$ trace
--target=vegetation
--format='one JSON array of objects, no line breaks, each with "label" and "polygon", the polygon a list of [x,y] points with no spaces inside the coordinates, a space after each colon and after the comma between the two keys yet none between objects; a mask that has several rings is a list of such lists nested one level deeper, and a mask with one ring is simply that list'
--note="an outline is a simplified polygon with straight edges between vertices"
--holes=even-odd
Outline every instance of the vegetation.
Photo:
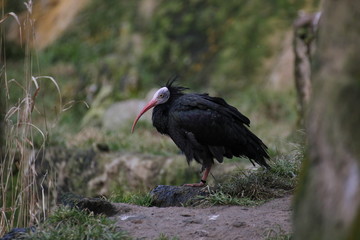
[{"label": "vegetation", "polygon": [[[299,155],[279,155],[289,150],[280,143],[294,130],[296,115],[296,100],[294,89],[283,89],[281,93],[265,86],[271,66],[268,63],[275,55],[284,32],[288,30],[299,9],[305,5],[311,8],[318,1],[263,1],[259,0],[222,2],[218,0],[154,1],[154,8],[146,14],[141,10],[145,1],[110,0],[106,1],[89,1],[87,6],[73,18],[71,26],[55,41],[38,51],[33,48],[39,30],[34,28],[44,23],[39,19],[32,18],[43,8],[33,8],[32,1],[20,0],[3,0],[0,24],[1,30],[0,138],[0,162],[0,235],[12,228],[39,224],[41,231],[29,235],[29,239],[52,239],[59,230],[65,239],[77,236],[80,240],[86,233],[94,238],[109,239],[115,238],[128,239],[122,232],[117,233],[111,223],[103,217],[61,207],[48,218],[51,203],[47,195],[50,187],[56,187],[57,179],[49,179],[49,171],[40,176],[36,161],[43,150],[51,146],[66,148],[71,147],[85,149],[99,143],[108,146],[110,151],[135,152],[166,156],[178,154],[178,149],[169,139],[160,137],[148,123],[140,123],[141,131],[129,136],[130,122],[126,128],[108,132],[101,128],[101,116],[105,109],[115,101],[144,96],[149,88],[163,84],[171,74],[176,73],[182,75],[181,84],[190,87],[195,91],[204,91],[223,96],[252,120],[252,129],[269,145],[271,155],[277,159],[271,172],[259,171],[251,172],[239,171],[221,183],[218,190],[207,199],[211,204],[236,204],[253,205],[291,191],[296,183]],[[152,203],[147,194],[119,192],[113,194],[110,200],[148,206]],[[192,178],[189,173],[178,172],[179,179]],[[8,34],[21,32],[18,39],[9,40]],[[64,17],[56,17],[56,11],[46,11],[57,19]],[[43,33],[51,32],[46,27]],[[165,235],[158,239],[168,239]],[[52,27],[48,22],[43,24]]]},{"label": "vegetation", "polygon": [[280,155],[275,158],[270,171],[262,169],[252,170],[245,170],[241,169],[220,181],[217,188],[210,196],[205,198],[207,203],[214,205],[250,205],[252,206],[261,204],[270,199],[283,196],[291,193],[294,191],[297,181],[297,177],[300,170],[300,165],[303,158],[303,150],[297,149],[288,155]]},{"label": "vegetation", "polygon": [[[40,52],[37,59],[42,71],[55,76],[65,90],[63,98],[65,103],[73,100],[77,102],[86,101],[91,105],[107,85],[111,85],[111,93],[101,100],[97,107],[104,108],[114,101],[136,96],[152,87],[162,85],[172,73],[180,73],[182,84],[197,90],[214,92],[222,96],[231,93],[236,96],[248,92],[256,84],[263,84],[270,70],[263,64],[275,54],[273,40],[280,41],[283,32],[290,27],[297,12],[304,5],[303,1],[286,1],[280,0],[263,2],[259,0],[238,2],[232,1],[225,4],[217,0],[206,1],[202,0],[172,1],[160,1],[148,15],[141,13],[142,1],[119,1],[111,0],[104,2],[91,1],[74,21],[76,21],[55,43],[48,46]],[[84,104],[75,104],[70,114],[61,115],[60,129],[78,129],[82,119],[87,110]],[[22,62],[10,54],[9,58],[18,60],[11,62],[15,65],[7,70],[9,75],[16,77]],[[52,94],[44,93],[44,104],[48,107]],[[294,102],[281,102],[294,109]],[[94,124],[98,124],[98,116],[92,118]],[[8,48],[16,48],[15,44],[8,44]],[[52,87],[44,83],[41,88]],[[16,9],[13,3],[8,6]],[[246,104],[249,100],[241,102]]]},{"label": "vegetation", "polygon": [[117,202],[133,204],[141,206],[149,207],[152,203],[152,199],[149,193],[132,193],[128,192],[124,193],[123,191],[118,191],[120,192],[115,192],[110,196],[109,201],[113,202]]},{"label": "vegetation", "polygon": [[[285,1],[271,1],[266,2],[260,1],[234,1],[225,5],[219,0],[205,1],[187,0],[189,1],[176,2],[166,1],[160,5],[148,27],[151,33],[146,40],[146,49],[141,63],[144,68],[143,73],[146,77],[152,79],[156,78],[159,83],[169,75],[164,70],[164,66],[169,72],[178,72],[184,75],[184,79],[189,80],[196,86],[203,84],[215,86],[221,90],[229,90],[231,85],[236,82],[241,85],[247,85],[254,81],[261,65],[261,61],[271,53],[267,40],[273,28],[272,21],[282,20],[278,22],[278,27],[282,28],[291,22],[298,8],[302,5],[302,1],[289,2]],[[219,79],[226,79],[227,86],[222,85]],[[257,12],[256,16],[251,14]]]},{"label": "vegetation", "polygon": [[[35,103],[37,102],[40,82],[45,81],[51,82],[58,91],[54,94],[60,102],[55,103],[60,105],[55,114],[62,110],[60,90],[58,85],[54,79],[50,77],[33,76],[32,67],[34,54],[30,45],[33,40],[33,20],[30,16],[32,7],[30,0],[27,4],[26,16],[24,22],[20,22],[19,18],[15,13],[3,14],[1,20],[1,33],[4,34],[4,21],[14,21],[17,27],[21,30],[21,26],[25,27],[22,33],[27,41],[24,47],[23,53],[24,61],[24,74],[18,79],[9,79],[6,70],[6,64],[2,65],[1,70],[1,83],[2,93],[6,93],[3,100],[5,108],[2,109],[0,125],[4,134],[5,144],[1,146],[0,167],[0,235],[14,227],[34,225],[39,222],[46,216],[49,203],[45,201],[44,191],[42,184],[46,180],[46,174],[42,177],[41,184],[37,185],[37,173],[35,167],[35,160],[37,156],[33,142],[35,136],[40,136],[41,142],[38,149],[44,149],[46,142],[46,137],[47,133],[45,127],[33,124],[32,117],[34,112],[45,112],[36,108]],[[13,96],[13,92],[18,93],[16,102],[9,101]],[[1,43],[1,52],[3,53],[6,45]],[[2,55],[1,57],[5,64],[7,55]]]},{"label": "vegetation", "polygon": [[292,238],[292,234],[287,234],[279,225],[279,228],[277,229],[272,229],[268,230],[266,235],[265,240],[291,240]]},{"label": "vegetation", "polygon": [[44,240],[52,239],[67,240],[90,239],[113,240],[126,240],[131,239],[126,233],[117,228],[113,221],[106,217],[101,215],[96,216],[91,213],[85,211],[81,211],[74,208],[61,207],[51,214],[51,215],[46,221],[40,224],[35,231],[30,233],[22,239],[31,240],[29,239]]},{"label": "vegetation", "polygon": [[251,198],[245,197],[237,197],[230,194],[227,194],[221,191],[216,191],[212,193],[211,192],[210,196],[204,198],[205,200],[203,204],[208,205],[206,204],[215,205],[232,205],[251,206],[255,206],[260,205],[264,203],[264,200],[252,200]]},{"label": "vegetation", "polygon": [[161,233],[158,238],[154,239],[157,240],[177,240],[180,238],[174,237],[168,237],[166,234],[162,233]]}]

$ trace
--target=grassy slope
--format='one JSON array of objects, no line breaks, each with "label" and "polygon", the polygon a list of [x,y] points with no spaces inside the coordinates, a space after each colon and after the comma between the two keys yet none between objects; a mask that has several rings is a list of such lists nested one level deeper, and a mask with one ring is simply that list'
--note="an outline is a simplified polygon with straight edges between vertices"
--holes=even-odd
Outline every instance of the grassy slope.
[{"label": "grassy slope", "polygon": [[[191,5],[165,2],[154,15],[152,21],[146,21],[138,15],[138,4],[142,1],[119,1],[113,0],[104,2],[93,1],[78,17],[72,27],[50,47],[34,56],[31,67],[34,75],[52,75],[60,86],[64,103],[74,100],[78,102],[70,110],[58,115],[58,98],[56,87],[49,81],[39,81],[41,89],[37,97],[35,110],[32,115],[34,124],[43,130],[47,138],[46,145],[69,145],[86,148],[95,143],[104,142],[110,146],[111,150],[145,152],[157,155],[172,155],[179,154],[177,148],[169,139],[160,137],[150,125],[140,126],[145,130],[129,137],[127,128],[114,133],[106,133],[92,126],[93,134],[89,134],[89,128],[81,129],[79,123],[88,110],[81,101],[85,100],[92,103],[84,89],[92,85],[96,85],[95,98],[105,81],[111,84],[114,91],[100,104],[102,108],[115,101],[142,95],[149,88],[164,82],[166,78],[174,72],[180,72],[183,76],[183,83],[199,91],[208,91],[224,97],[252,120],[252,130],[261,137],[270,148],[270,154],[277,159],[273,172],[267,173],[262,171],[248,172],[241,171],[234,173],[231,177],[220,182],[219,190],[206,200],[212,204],[255,204],[293,189],[296,179],[298,154],[282,157],[281,152],[288,152],[291,148],[284,138],[293,131],[296,118],[294,90],[278,92],[263,86],[268,69],[262,67],[265,61],[275,54],[268,37],[275,31],[283,31],[289,27],[298,9],[303,4],[298,1],[290,3],[279,1],[268,2],[252,1],[217,6],[217,1],[209,1],[208,6],[202,1],[188,1]],[[88,236],[104,239],[130,239],[124,233],[116,231],[107,219],[68,209],[58,209],[41,227],[48,229],[29,236],[32,239],[52,239],[59,236],[60,231],[65,239],[71,239],[70,235],[78,239]],[[8,50],[7,71],[8,79],[14,79],[21,84],[27,69],[18,48],[7,43]],[[131,194],[119,192],[112,196],[114,200],[145,205],[149,204],[148,195]],[[8,89],[10,93],[9,106],[16,105],[23,93],[13,80]],[[31,138],[36,148],[44,143],[41,134],[35,131]],[[130,76],[135,77],[138,81],[135,87],[126,88],[123,80]],[[142,38],[142,53],[133,56],[138,46],[133,41],[139,34]],[[193,7],[193,11],[189,11],[188,6]],[[12,11],[21,10],[19,6]],[[167,239],[164,235],[158,239]]]},{"label": "grassy slope", "polygon": [[[166,77],[174,71],[183,73],[182,84],[193,87],[195,91],[207,91],[225,98],[253,121],[251,128],[269,147],[272,157],[289,149],[285,139],[293,131],[296,118],[296,102],[294,90],[280,92],[264,87],[263,80],[269,70],[262,67],[264,61],[275,53],[269,41],[272,32],[283,31],[288,27],[302,3],[297,1],[291,4],[281,1],[268,2],[256,1],[238,3],[220,4],[216,1],[188,1],[190,5],[168,2],[161,3],[147,22],[139,13],[140,1],[129,2],[112,0],[105,3],[91,2],[75,20],[76,24],[72,25],[60,39],[43,51],[33,56],[33,75],[50,75],[54,77],[61,88],[63,104],[73,100],[77,101],[70,110],[58,115],[58,97],[54,84],[44,80],[39,81],[40,88],[32,118],[35,125],[44,130],[47,145],[87,148],[96,143],[105,143],[114,151],[144,152],[156,155],[171,155],[178,154],[178,149],[168,138],[160,137],[150,125],[141,126],[143,130],[129,136],[127,128],[108,134],[90,123],[82,129],[79,123],[88,110],[81,101],[86,100],[91,104],[93,103],[85,89],[93,85],[97,86],[94,97],[98,94],[104,82],[109,83],[114,91],[97,106],[104,109],[109,103],[142,94],[149,87],[164,82]],[[22,67],[24,62],[15,55],[11,55],[8,61],[7,75],[19,81],[27,70]],[[137,72],[138,84],[136,89],[127,90],[119,83],[133,71]],[[10,97],[9,106],[17,102],[22,91],[13,81],[9,86]],[[33,144],[37,148],[43,144],[43,135],[35,131],[33,135]],[[140,53],[136,54],[137,46],[133,39],[138,36],[142,39]],[[258,12],[260,4],[263,10]],[[8,43],[9,48],[16,48]]]}]

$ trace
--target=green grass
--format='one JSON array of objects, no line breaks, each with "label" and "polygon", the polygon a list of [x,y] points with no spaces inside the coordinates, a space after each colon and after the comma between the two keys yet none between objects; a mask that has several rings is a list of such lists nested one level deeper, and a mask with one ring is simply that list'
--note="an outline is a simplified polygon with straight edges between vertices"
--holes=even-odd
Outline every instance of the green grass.
[{"label": "green grass", "polygon": [[162,233],[161,233],[158,238],[154,239],[157,240],[177,240],[180,238],[176,237],[168,237],[166,234]]},{"label": "green grass", "polygon": [[283,230],[281,226],[278,225],[277,227],[270,229],[268,229],[265,233],[265,240],[290,240],[292,239],[292,235],[291,233],[287,233]]},{"label": "green grass", "polygon": [[292,234],[281,234],[279,235],[278,235],[266,238],[265,240],[291,240],[292,238]]},{"label": "green grass", "polygon": [[113,221],[106,217],[101,215],[96,216],[88,212],[75,209],[71,209],[67,207],[60,207],[44,222],[39,225],[34,233],[30,233],[23,237],[27,240],[51,240],[49,239],[66,240],[90,239],[109,240],[124,240],[131,239],[126,233],[117,228]]},{"label": "green grass", "polygon": [[287,155],[280,155],[273,159],[270,170],[260,168],[256,170],[248,170],[240,169],[229,176],[219,180],[218,184],[214,191],[207,197],[206,197],[204,202],[213,205],[236,205],[253,206],[261,204],[270,199],[284,196],[292,193],[297,182],[297,176],[299,172],[301,161],[303,157],[303,150],[299,149],[296,149]]},{"label": "green grass", "polygon": [[134,193],[126,192],[126,193],[123,191],[119,191],[111,194],[110,198],[109,196],[109,201],[113,202],[134,204],[136,205],[148,207],[152,205],[152,199],[149,193],[140,193],[142,192]]},{"label": "green grass", "polygon": [[232,205],[251,206],[255,206],[260,205],[266,201],[260,200],[253,200],[249,198],[245,197],[236,197],[229,194],[227,194],[223,192],[213,192],[207,197],[202,198],[204,199],[206,204],[217,205]]},{"label": "green grass", "polygon": [[[238,169],[231,174],[218,179],[214,191],[207,197],[203,198],[202,203],[206,205],[233,205],[254,206],[259,205],[270,199],[284,196],[292,193],[296,184],[301,162],[303,158],[304,150],[301,145],[296,144],[292,144],[293,150],[289,153],[284,155],[274,151],[270,164],[272,168],[268,170],[260,168],[255,170],[250,170]],[[144,206],[151,206],[151,199],[149,195],[144,193],[126,193],[121,190],[117,190],[112,195],[109,200],[115,202],[121,202],[134,204]],[[181,169],[177,169],[179,175],[176,179],[184,182],[185,175],[181,173]],[[184,172],[190,174],[189,169],[184,169]],[[192,178],[189,174],[188,178]],[[148,140],[142,139],[146,142]],[[179,185],[177,182],[175,185]]]},{"label": "green grass", "polygon": [[70,132],[65,129],[65,130],[56,134],[52,136],[52,145],[58,146],[59,143],[72,148],[88,148],[97,144],[103,144],[109,147],[109,150],[113,152],[117,151],[124,152],[131,152],[149,154],[160,156],[172,156],[178,154],[180,151],[169,137],[163,136],[157,132],[155,128],[149,123],[142,121],[140,121],[134,133],[131,133],[131,128],[132,122],[129,122],[122,128],[110,131],[103,130],[97,127],[87,126],[77,132]]}]

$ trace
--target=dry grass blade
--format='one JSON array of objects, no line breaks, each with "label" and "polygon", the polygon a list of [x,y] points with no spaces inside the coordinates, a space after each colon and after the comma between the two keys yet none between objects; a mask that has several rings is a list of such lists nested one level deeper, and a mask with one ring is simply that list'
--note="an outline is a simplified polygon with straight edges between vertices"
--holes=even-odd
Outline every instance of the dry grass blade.
[{"label": "dry grass blade", "polygon": [[[32,115],[40,89],[39,80],[44,79],[50,80],[55,87],[59,98],[59,113],[62,113],[62,97],[59,85],[53,77],[47,76],[32,77],[33,56],[32,44],[35,40],[34,27],[34,20],[31,15],[32,13],[32,1],[30,0],[24,3],[27,9],[26,17],[20,21],[17,15],[12,12],[3,15],[0,20],[0,24],[10,17],[14,18],[19,26],[20,34],[20,42],[23,40],[21,26],[25,29],[25,40],[24,57],[25,67],[23,79],[7,79],[6,64],[0,69],[4,82],[6,96],[2,99],[6,108],[2,109],[4,130],[4,137],[5,141],[4,152],[0,159],[0,200],[1,204],[0,209],[0,236],[14,227],[27,227],[31,225],[36,224],[44,217],[48,210],[46,203],[46,194],[42,186],[45,180],[48,180],[47,175],[43,176],[41,183],[37,181],[38,174],[35,167],[38,152],[35,148],[34,136],[38,135],[42,137],[42,142],[39,148],[44,148],[47,134],[38,126],[32,122]],[[22,95],[16,97],[17,102],[8,103],[7,101],[11,101],[11,95],[13,91]],[[6,63],[6,48],[5,43],[1,45],[1,50],[4,54],[2,60]],[[1,31],[3,39],[5,32]],[[10,89],[11,84],[15,85]],[[34,84],[35,88],[31,85]]]},{"label": "dry grass blade", "polygon": [[10,108],[6,114],[4,119],[6,120],[4,121],[9,121],[10,117],[20,110],[20,109],[17,105],[17,107],[14,106]]},{"label": "dry grass blade", "polygon": [[[7,87],[10,83],[14,83],[13,82],[25,92],[26,92],[26,89],[15,79],[10,79],[7,83],[6,81],[7,85]],[[9,93],[8,94],[9,96]]]},{"label": "dry grass blade", "polygon": [[40,79],[47,79],[51,81],[55,86],[57,90],[59,98],[59,103],[60,109],[59,107],[60,111],[58,112],[61,112],[63,107],[62,103],[62,99],[61,95],[62,96],[60,88],[58,84],[54,78],[50,76],[42,76],[34,77],[33,75],[32,80],[35,84],[35,85],[39,90],[39,86],[37,82]]},{"label": "dry grass blade", "polygon": [[43,141],[43,146],[45,143],[46,137],[44,133],[40,128],[35,125],[31,123],[27,122],[21,123],[21,122],[17,125],[21,126],[19,125],[25,125],[30,126],[35,129],[42,135]]},{"label": "dry grass blade", "polygon": [[27,1],[29,2],[24,2],[25,7],[26,5],[27,10],[31,15],[32,13],[32,0]]},{"label": "dry grass blade", "polygon": [[4,22],[8,17],[13,17],[16,21],[18,24],[20,28],[21,26],[18,16],[14,13],[12,12],[7,13],[1,20],[0,18],[0,24]]},{"label": "dry grass blade", "polygon": [[2,16],[4,17],[0,19],[0,24],[1,24],[7,19],[10,17],[12,17],[17,23],[19,27],[19,31],[21,46],[22,44],[22,40],[21,42],[22,37],[21,24],[17,15],[13,12],[8,12],[10,13],[5,14],[5,16]]},{"label": "dry grass blade", "polygon": [[[23,98],[17,106],[14,106],[10,108],[6,114],[4,119],[5,121],[9,121],[9,120],[16,112],[18,115],[18,119],[20,119],[19,115],[24,115],[21,111],[23,106],[25,110],[26,109],[28,104],[31,102],[31,98],[27,96],[28,97]],[[24,118],[24,117],[25,116],[21,117]]]},{"label": "dry grass blade", "polygon": [[32,76],[32,81],[34,82],[36,89],[39,89],[39,85],[37,81],[37,78],[36,78]]},{"label": "dry grass blade", "polygon": [[70,101],[65,104],[64,105],[62,111],[64,112],[72,108],[74,104],[78,103],[82,103],[89,109],[90,107],[86,101],[76,101],[72,100]]},{"label": "dry grass blade", "polygon": [[39,85],[36,79],[37,78],[32,77],[32,81],[34,82],[36,89],[34,95],[33,93],[32,101],[31,112],[33,112],[35,104],[35,101],[40,89]]}]

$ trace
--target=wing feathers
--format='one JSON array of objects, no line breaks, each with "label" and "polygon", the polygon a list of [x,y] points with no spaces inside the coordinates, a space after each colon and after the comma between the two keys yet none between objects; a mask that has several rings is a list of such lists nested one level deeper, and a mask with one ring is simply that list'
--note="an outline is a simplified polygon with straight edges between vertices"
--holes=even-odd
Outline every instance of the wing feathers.
[{"label": "wing feathers", "polygon": [[[204,161],[211,161],[214,157],[217,161],[222,162],[224,156],[230,158],[234,156],[245,156],[263,166],[269,167],[266,161],[269,157],[266,151],[267,148],[263,142],[246,127],[250,125],[250,120],[238,111],[236,108],[229,105],[223,99],[211,97],[206,94],[185,94],[175,102],[169,112],[169,124],[178,129],[184,132],[183,141],[188,143],[181,147],[177,144],[188,157],[193,157],[204,165]],[[211,160],[204,160],[204,158],[211,158]],[[172,137],[175,143],[178,140]],[[190,150],[190,154],[185,152]]]}]

